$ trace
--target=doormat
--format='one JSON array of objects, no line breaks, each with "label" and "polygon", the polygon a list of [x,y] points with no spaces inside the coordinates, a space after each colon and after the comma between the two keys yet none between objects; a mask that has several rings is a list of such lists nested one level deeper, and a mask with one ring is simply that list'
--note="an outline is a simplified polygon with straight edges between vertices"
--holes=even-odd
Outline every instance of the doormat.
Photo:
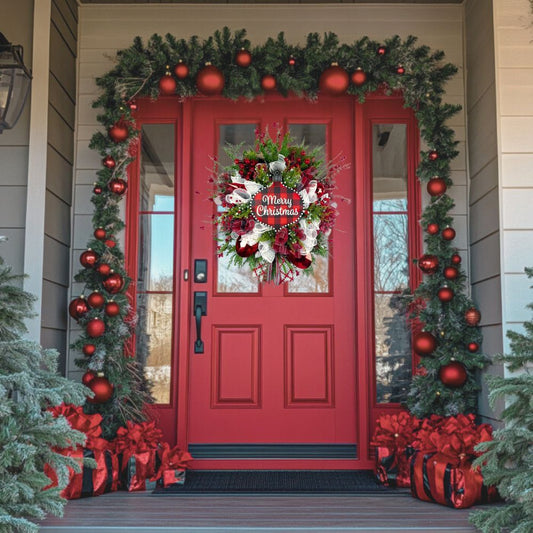
[{"label": "doormat", "polygon": [[368,470],[297,471],[193,471],[187,471],[185,485],[173,485],[166,488],[159,487],[154,490],[152,494],[157,495],[196,494],[226,494],[230,493],[271,494],[361,494],[392,491],[397,494],[397,489],[390,489],[378,483],[373,472]]}]

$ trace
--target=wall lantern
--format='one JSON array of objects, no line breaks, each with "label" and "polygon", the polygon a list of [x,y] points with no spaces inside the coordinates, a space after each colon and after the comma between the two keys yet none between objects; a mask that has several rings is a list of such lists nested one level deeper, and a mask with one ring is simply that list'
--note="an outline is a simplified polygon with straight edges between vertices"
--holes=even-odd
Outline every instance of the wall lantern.
[{"label": "wall lantern", "polygon": [[10,129],[14,127],[21,114],[28,96],[31,83],[31,73],[25,66],[23,60],[23,47],[20,45],[14,45],[9,42],[1,32],[0,34],[0,134],[5,129]]}]

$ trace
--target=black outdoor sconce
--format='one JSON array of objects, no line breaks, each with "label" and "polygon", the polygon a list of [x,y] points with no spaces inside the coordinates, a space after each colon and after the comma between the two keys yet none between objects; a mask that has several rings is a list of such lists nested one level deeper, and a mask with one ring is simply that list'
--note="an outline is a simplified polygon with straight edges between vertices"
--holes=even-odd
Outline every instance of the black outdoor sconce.
[{"label": "black outdoor sconce", "polygon": [[9,42],[1,32],[0,34],[0,134],[6,129],[10,129],[14,127],[21,114],[28,96],[32,78],[31,73],[24,64],[23,59],[23,47],[20,45],[14,45]]}]

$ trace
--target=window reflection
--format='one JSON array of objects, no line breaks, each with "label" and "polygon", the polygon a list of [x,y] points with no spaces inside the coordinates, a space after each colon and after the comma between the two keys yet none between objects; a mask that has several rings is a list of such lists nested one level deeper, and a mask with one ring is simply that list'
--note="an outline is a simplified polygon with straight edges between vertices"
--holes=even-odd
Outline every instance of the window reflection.
[{"label": "window reflection", "polygon": [[378,403],[401,403],[406,400],[411,374],[411,355],[410,336],[405,309],[402,308],[400,295],[409,285],[408,251],[407,150],[405,124],[374,124],[372,149],[373,187],[374,298],[375,363],[376,375],[376,399]]}]

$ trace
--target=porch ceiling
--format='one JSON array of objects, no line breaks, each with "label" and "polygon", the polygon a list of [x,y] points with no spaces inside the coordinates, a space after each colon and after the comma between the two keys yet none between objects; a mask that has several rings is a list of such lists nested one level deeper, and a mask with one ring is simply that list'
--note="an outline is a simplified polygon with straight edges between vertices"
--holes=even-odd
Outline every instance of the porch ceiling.
[{"label": "porch ceiling", "polygon": [[329,3],[346,3],[363,4],[368,3],[373,4],[377,3],[404,4],[461,4],[464,0],[200,0],[195,2],[194,0],[79,0],[84,4],[141,4],[174,3],[178,4],[183,3],[230,4],[255,3],[260,4],[306,4]]}]

